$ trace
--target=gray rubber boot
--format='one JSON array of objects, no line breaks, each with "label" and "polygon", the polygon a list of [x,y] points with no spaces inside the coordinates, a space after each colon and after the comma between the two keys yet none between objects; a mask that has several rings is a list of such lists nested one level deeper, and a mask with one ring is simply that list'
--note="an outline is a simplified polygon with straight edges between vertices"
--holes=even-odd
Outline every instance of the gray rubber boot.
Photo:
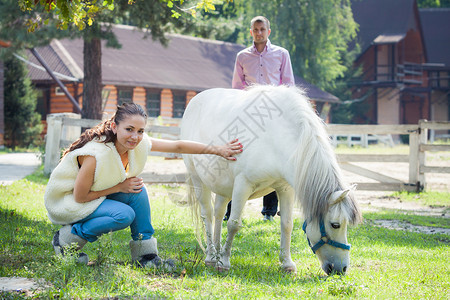
[{"label": "gray rubber boot", "polygon": [[[52,241],[52,244],[56,254],[64,256],[64,248],[68,248],[75,244],[75,249],[80,251],[87,242],[88,241],[76,235],[71,233],[72,225],[65,225],[59,230],[55,234]],[[77,263],[88,264],[89,259],[86,253],[82,252],[78,254]]]},{"label": "gray rubber boot", "polygon": [[162,268],[168,272],[172,272],[175,267],[175,264],[173,260],[162,260],[158,255],[157,242],[156,238],[152,237],[151,239],[145,240],[140,240],[136,241],[132,240],[129,243],[132,257],[132,261],[145,268]]}]

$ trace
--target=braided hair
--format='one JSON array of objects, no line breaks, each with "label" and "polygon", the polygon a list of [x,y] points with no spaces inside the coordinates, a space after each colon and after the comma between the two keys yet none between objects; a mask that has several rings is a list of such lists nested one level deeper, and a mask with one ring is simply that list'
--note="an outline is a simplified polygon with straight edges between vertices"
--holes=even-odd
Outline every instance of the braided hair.
[{"label": "braided hair", "polygon": [[89,142],[97,138],[99,139],[104,136],[105,138],[101,142],[105,143],[113,142],[113,143],[117,140],[117,136],[113,131],[111,127],[111,123],[113,122],[117,125],[127,117],[129,116],[138,115],[142,116],[146,121],[147,115],[141,106],[137,104],[133,103],[125,103],[117,107],[115,114],[111,118],[104,121],[92,128],[87,130],[75,141],[64,151],[63,156],[64,156],[70,152],[80,148],[87,144]]}]

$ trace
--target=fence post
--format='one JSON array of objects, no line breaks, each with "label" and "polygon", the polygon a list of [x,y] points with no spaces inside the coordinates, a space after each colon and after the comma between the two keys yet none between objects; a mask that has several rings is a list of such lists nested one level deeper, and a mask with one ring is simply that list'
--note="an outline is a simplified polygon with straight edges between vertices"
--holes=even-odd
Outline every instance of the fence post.
[{"label": "fence post", "polygon": [[51,113],[50,115],[47,115],[47,129],[45,150],[44,165],[44,174],[49,175],[57,165],[60,157],[60,153],[59,149],[61,133],[62,129],[62,120]]},{"label": "fence post", "polygon": [[419,157],[418,155],[419,166],[418,179],[422,188],[425,189],[426,187],[426,180],[425,173],[421,170],[424,165],[425,167],[426,159],[426,152],[422,150],[420,150],[420,145],[424,145],[427,144],[428,138],[428,129],[423,126],[423,124],[429,122],[426,120],[419,120]]},{"label": "fence post", "polygon": [[57,165],[59,162],[61,153],[60,150],[60,142],[63,138],[63,140],[74,140],[80,135],[81,127],[67,126],[63,128],[63,124],[64,118],[81,118],[80,114],[68,113],[58,113],[47,115],[47,128],[46,141],[44,163],[44,174],[49,175]]},{"label": "fence post", "polygon": [[409,138],[409,183],[413,184],[417,184],[419,181],[419,136],[420,126],[417,131],[411,132],[410,131]]}]

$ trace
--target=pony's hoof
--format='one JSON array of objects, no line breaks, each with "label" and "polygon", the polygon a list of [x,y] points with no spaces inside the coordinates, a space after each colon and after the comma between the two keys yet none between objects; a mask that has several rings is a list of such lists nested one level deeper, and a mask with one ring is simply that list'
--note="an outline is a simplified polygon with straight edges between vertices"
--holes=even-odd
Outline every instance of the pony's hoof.
[{"label": "pony's hoof", "polygon": [[208,267],[215,267],[217,262],[215,261],[205,261],[205,265]]},{"label": "pony's hoof", "polygon": [[228,272],[230,269],[230,267],[226,267],[219,265],[217,265],[216,270],[220,272]]},{"label": "pony's hoof", "polygon": [[288,273],[295,274],[297,273],[297,270],[295,266],[286,266],[288,267],[283,267],[283,270]]}]

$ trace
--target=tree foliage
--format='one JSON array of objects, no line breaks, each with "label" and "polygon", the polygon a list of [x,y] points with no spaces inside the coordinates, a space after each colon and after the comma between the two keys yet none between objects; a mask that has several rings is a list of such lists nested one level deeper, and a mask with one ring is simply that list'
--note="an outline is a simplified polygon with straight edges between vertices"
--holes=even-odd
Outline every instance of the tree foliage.
[{"label": "tree foliage", "polygon": [[450,0],[417,0],[418,7],[421,8],[441,8],[450,7]]},{"label": "tree foliage", "polygon": [[[325,89],[333,85],[336,78],[343,75],[347,68],[343,63],[342,56],[347,51],[348,43],[356,37],[357,25],[353,18],[350,0],[272,0],[268,1],[248,0],[247,5],[247,26],[250,27],[250,19],[257,15],[264,15],[270,20],[272,32],[270,38],[272,42],[285,48],[290,52],[294,73],[301,76],[308,81]],[[244,37],[250,38],[248,33]]]},{"label": "tree foliage", "polygon": [[238,42],[239,34],[244,30],[248,30],[247,26],[245,26],[244,21],[245,12],[242,3],[237,1],[227,1],[222,4],[218,4],[215,6],[215,10],[203,11],[197,13],[193,20],[190,20],[185,26],[181,27],[181,30],[174,30],[182,34],[192,35],[198,37],[235,43]]},{"label": "tree foliage", "polygon": [[43,128],[41,124],[41,118],[40,114],[36,112],[37,97],[31,85],[31,81],[27,76],[28,71],[23,63],[13,56],[9,56],[5,61],[4,96],[5,106],[4,110],[5,118],[5,140],[7,145],[13,149],[17,146],[26,147],[36,143],[40,138],[40,134]]},{"label": "tree foliage", "polygon": [[206,11],[215,10],[215,3],[222,3],[222,0],[197,0],[186,3],[192,5],[185,8],[180,7],[186,2],[182,0],[157,0],[147,1],[117,0],[43,0],[39,1],[29,0],[19,0],[19,5],[24,11],[32,13],[39,11],[38,18],[33,19],[34,22],[27,22],[29,31],[34,31],[43,27],[42,25],[52,18],[57,19],[56,27],[62,29],[68,29],[71,36],[82,35],[84,42],[84,81],[82,118],[100,119],[102,114],[101,107],[102,74],[101,67],[101,39],[106,39],[109,46],[121,47],[113,34],[111,25],[117,22],[131,24],[142,29],[150,29],[145,32],[154,39],[158,39],[161,43],[166,44],[167,40],[164,35],[169,25],[177,27],[187,23],[176,20],[184,11],[192,15],[201,10]]},{"label": "tree foliage", "polygon": [[[32,11],[38,9],[42,9],[47,12],[58,16],[58,27],[62,29],[68,29],[69,26],[74,25],[82,30],[89,26],[93,25],[98,16],[108,11],[114,11],[120,1],[114,0],[18,0],[19,5],[23,11]],[[215,4],[223,2],[219,0],[202,0],[194,1],[192,6],[183,8],[182,6],[186,0],[156,0],[146,1],[126,0],[127,4],[132,5],[155,2],[165,5],[170,11],[172,17],[176,18],[180,17],[182,12],[187,12],[194,15],[198,11],[210,11],[215,9]],[[48,14],[31,23],[29,29],[32,30],[42,22],[46,22]]]},{"label": "tree foliage", "polygon": [[41,14],[45,13],[41,7],[33,11],[22,11],[18,5],[17,0],[0,0],[0,39],[2,40],[11,42],[11,52],[20,49],[45,45],[53,38],[61,38],[69,35],[71,33],[67,31],[58,30],[54,24],[58,21],[50,15],[45,26],[36,27],[32,35],[28,31],[30,24],[39,19]]}]

